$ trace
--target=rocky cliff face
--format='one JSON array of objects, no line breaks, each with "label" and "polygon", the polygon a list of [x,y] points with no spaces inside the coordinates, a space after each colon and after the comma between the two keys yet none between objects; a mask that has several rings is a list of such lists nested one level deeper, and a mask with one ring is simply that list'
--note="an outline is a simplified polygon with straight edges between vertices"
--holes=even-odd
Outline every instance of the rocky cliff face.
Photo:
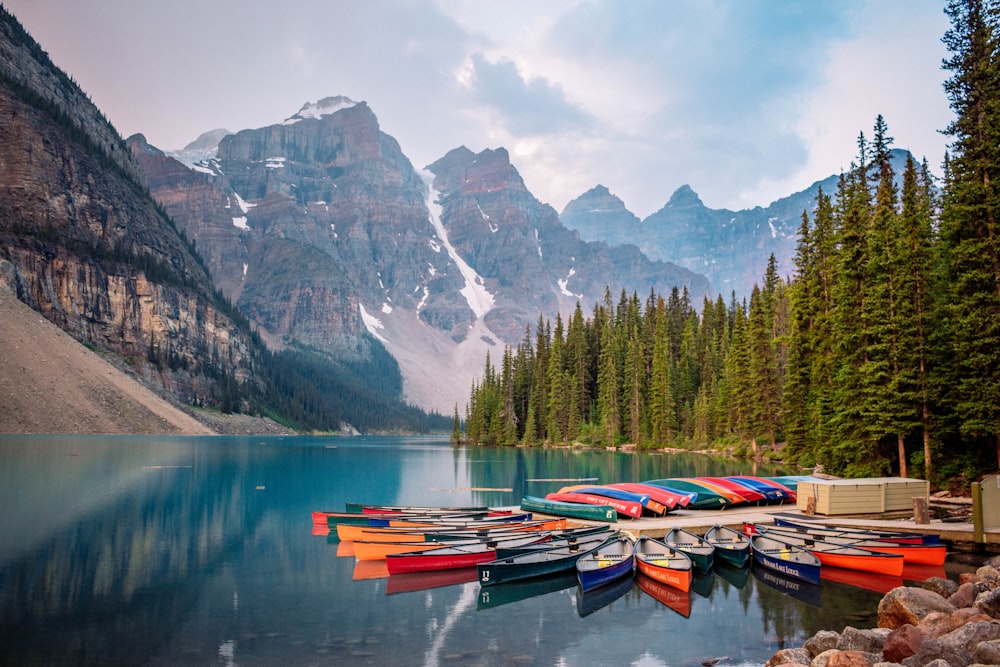
[{"label": "rocky cliff face", "polygon": [[123,141],[85,96],[47,57],[11,16],[0,9],[0,171],[0,279],[14,289],[18,297],[82,342],[130,358],[137,370],[186,401],[212,404],[219,374],[245,379],[250,375],[248,335],[223,314],[212,297],[212,281],[183,238],[148,196],[138,165],[131,159]]}]

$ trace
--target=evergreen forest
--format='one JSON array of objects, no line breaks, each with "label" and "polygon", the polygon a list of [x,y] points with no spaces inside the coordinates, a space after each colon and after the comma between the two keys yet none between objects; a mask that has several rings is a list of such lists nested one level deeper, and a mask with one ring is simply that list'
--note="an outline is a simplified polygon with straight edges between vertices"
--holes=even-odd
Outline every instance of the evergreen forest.
[{"label": "evergreen forest", "polygon": [[640,448],[726,448],[745,455],[774,456],[848,477],[893,475],[921,477],[938,486],[963,486],[1000,467],[1000,25],[1000,3],[995,0],[949,0],[945,9],[952,25],[943,38],[949,54],[942,67],[950,74],[944,86],[955,118],[943,131],[950,139],[940,179],[933,177],[926,160],[918,164],[911,156],[900,175],[889,160],[893,142],[886,119],[877,116],[870,136],[859,133],[855,162],[840,177],[835,192],[818,192],[813,209],[803,212],[795,262],[789,277],[782,277],[774,259],[747,301],[721,297],[694,305],[685,290],[643,296],[610,293],[585,316],[580,304],[567,322],[540,320],[516,348],[506,347],[500,360],[487,358],[482,377],[472,385],[462,433],[456,405],[452,439],[487,445],[586,444],[611,447],[630,442]]}]

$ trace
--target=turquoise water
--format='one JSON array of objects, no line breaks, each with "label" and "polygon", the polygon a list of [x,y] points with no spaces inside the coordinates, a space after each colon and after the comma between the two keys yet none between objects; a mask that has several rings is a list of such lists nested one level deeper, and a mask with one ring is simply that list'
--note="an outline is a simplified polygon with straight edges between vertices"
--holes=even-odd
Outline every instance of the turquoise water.
[{"label": "turquoise water", "polygon": [[337,541],[312,533],[311,510],[342,510],[345,501],[422,505],[516,505],[523,494],[542,495],[565,483],[532,480],[598,478],[600,483],[680,476],[794,472],[752,467],[748,462],[698,455],[652,455],[594,451],[452,448],[445,439],[417,438],[0,436],[0,664],[110,665],[693,665],[723,657],[722,665],[761,665],[780,647],[797,646],[819,629],[872,626],[880,592],[828,580],[815,589],[792,585],[755,570],[720,570],[697,581],[691,594],[658,596],[629,584],[582,598],[572,577],[482,591],[471,573],[397,579],[358,566]]}]

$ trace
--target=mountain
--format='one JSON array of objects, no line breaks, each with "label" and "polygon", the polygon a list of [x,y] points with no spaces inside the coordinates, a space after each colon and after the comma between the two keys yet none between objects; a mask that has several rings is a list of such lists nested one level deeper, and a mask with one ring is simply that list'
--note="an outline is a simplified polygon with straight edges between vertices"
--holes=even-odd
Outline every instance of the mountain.
[{"label": "mountain", "polygon": [[217,297],[210,276],[188,241],[149,196],[140,167],[132,158],[119,134],[71,79],[51,63],[47,55],[14,18],[0,6],[0,188],[0,281],[20,299],[79,341],[128,360],[138,375],[187,404],[213,405],[226,379],[242,382],[251,377],[256,352],[249,329],[231,316],[236,313]]},{"label": "mountain", "polygon": [[365,360],[383,346],[399,364],[406,401],[447,414],[466,403],[471,382],[481,374],[487,350],[502,355],[502,344],[516,345],[540,317],[569,316],[578,301],[588,310],[604,298],[605,290],[646,293],[684,287],[697,299],[710,291],[706,278],[665,261],[649,261],[637,248],[586,242],[562,225],[555,210],[539,202],[529,191],[503,148],[475,153],[461,146],[422,170],[415,169],[394,138],[382,132],[369,105],[338,96],[307,104],[283,122],[223,135],[215,151],[192,162],[190,150],[169,154],[149,145],[140,135],[129,138],[129,145],[147,177],[151,193],[198,248],[218,286],[254,324],[272,347],[304,346],[337,360]]},{"label": "mountain", "polygon": [[[217,409],[192,412],[214,430],[256,432],[254,419],[232,420],[227,413],[241,411],[274,418],[299,429],[348,432],[423,431],[450,427],[450,418],[427,414],[402,401],[402,384],[398,364],[361,324],[351,276],[332,281],[320,270],[333,263],[330,257],[299,252],[303,232],[293,222],[281,176],[268,178],[271,162],[241,180],[244,186],[260,175],[277,184],[275,195],[254,203],[276,213],[267,220],[278,232],[260,249],[241,233],[251,207],[207,167],[192,169],[135,136],[128,145],[78,86],[56,66],[16,20],[0,5],[0,288],[83,344],[169,399],[169,403]],[[37,330],[40,344],[52,339],[29,319],[18,328],[0,327],[0,373],[17,379],[16,391],[0,392],[0,428],[85,432],[106,429],[137,433],[167,421],[142,418],[154,401],[138,401],[134,387],[93,362],[93,354],[63,353],[73,345],[52,346],[41,356],[34,348],[11,358]],[[217,283],[247,300],[265,318],[273,313],[269,299],[300,304],[282,313],[319,311],[338,298],[350,299],[344,320],[362,334],[348,339],[333,319],[312,325],[316,336],[325,341],[352,341],[355,352],[334,360],[306,345],[265,347],[255,326],[226,298]],[[228,169],[248,146],[222,129],[206,134],[182,153],[188,161],[210,159]],[[155,173],[158,193],[171,207],[187,214],[191,229],[198,232],[213,269],[150,193],[147,173]],[[259,271],[269,271],[272,279],[243,290],[248,258],[258,253],[277,259]],[[371,180],[362,176],[353,200],[380,207],[377,191],[365,202],[360,195]],[[323,281],[289,280],[285,274],[322,276]],[[60,397],[82,396],[68,409],[58,404]],[[98,369],[100,380],[88,377],[86,369]],[[58,372],[74,374],[59,384]],[[256,302],[267,287],[273,294]],[[89,406],[109,413],[92,415]],[[12,309],[21,320],[26,309]]]},{"label": "mountain", "polygon": [[[831,175],[806,189],[775,201],[768,206],[736,211],[708,208],[688,185],[679,186],[663,207],[640,222],[605,186],[596,186],[568,203],[560,215],[560,221],[588,241],[601,241],[611,244],[635,244],[651,259],[668,259],[683,267],[706,275],[711,280],[714,291],[727,297],[734,292],[738,298],[749,297],[753,284],[761,284],[771,253],[775,255],[781,276],[790,276],[794,269],[794,258],[803,211],[811,214],[815,207],[817,191],[821,188],[828,194],[835,195],[839,176]],[[897,176],[897,189],[902,187],[901,179],[909,151],[894,148],[890,156]]]}]

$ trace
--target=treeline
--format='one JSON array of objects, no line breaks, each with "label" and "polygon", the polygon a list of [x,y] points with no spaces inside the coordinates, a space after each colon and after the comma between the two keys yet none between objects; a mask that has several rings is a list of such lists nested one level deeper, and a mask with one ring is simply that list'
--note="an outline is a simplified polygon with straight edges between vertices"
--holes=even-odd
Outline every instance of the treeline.
[{"label": "treeline", "polygon": [[927,165],[907,160],[900,178],[889,157],[893,140],[881,115],[876,120],[871,139],[859,135],[857,161],[840,177],[835,194],[819,192],[814,210],[803,212],[793,278],[781,279],[774,258],[748,302],[706,300],[697,313],[684,292],[640,298],[621,294],[616,304],[609,293],[586,319],[579,305],[568,323],[540,321],[515,349],[506,348],[498,367],[488,357],[482,379],[473,385],[465,418],[465,438],[470,442],[499,445],[582,442],[604,445],[634,443],[641,447],[732,445],[755,454],[784,442],[782,457],[850,476],[897,474],[961,483],[997,469],[1000,458],[1000,233],[1000,32],[996,2],[955,0],[945,8],[953,26],[943,38],[952,55],[945,65],[952,75],[944,87],[957,119],[944,131],[953,139],[941,183],[934,183]]}]

